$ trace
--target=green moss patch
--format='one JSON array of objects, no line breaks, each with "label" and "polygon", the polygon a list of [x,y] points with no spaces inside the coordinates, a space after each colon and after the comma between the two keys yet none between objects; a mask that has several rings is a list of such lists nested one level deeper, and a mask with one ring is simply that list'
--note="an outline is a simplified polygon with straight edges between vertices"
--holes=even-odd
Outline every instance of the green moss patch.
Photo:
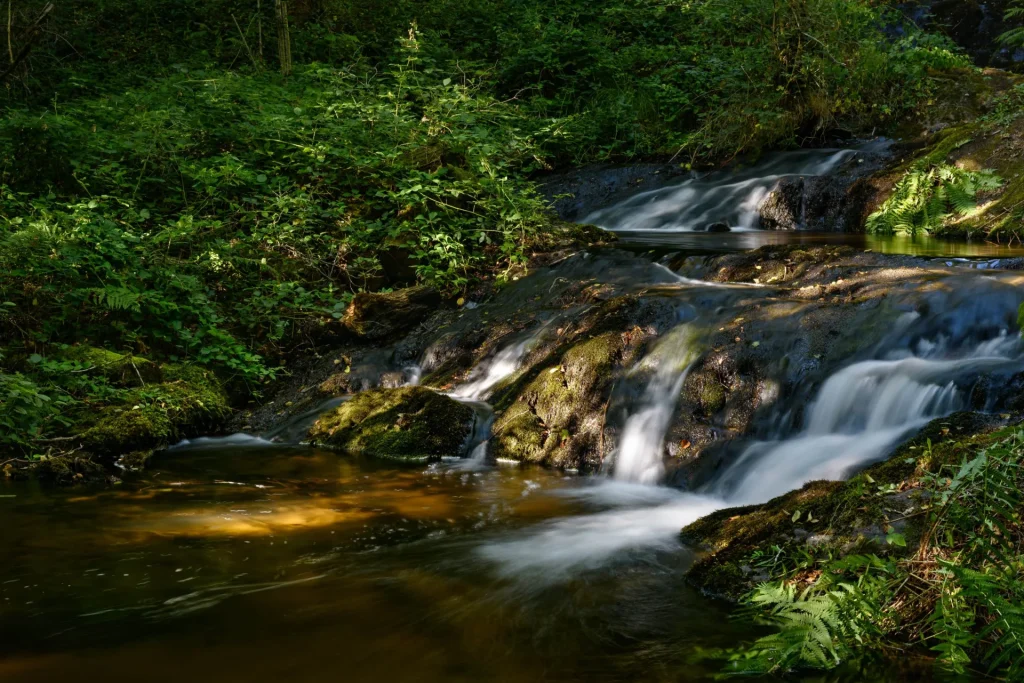
[{"label": "green moss patch", "polygon": [[377,389],[361,392],[334,410],[320,417],[314,425],[309,435],[311,442],[344,450],[351,453],[404,461],[436,460],[443,456],[460,456],[470,432],[473,418],[473,409],[446,396],[423,387],[404,387],[396,389]]},{"label": "green moss patch", "polygon": [[159,449],[182,438],[214,431],[230,411],[225,393],[212,373],[191,366],[167,365],[161,369],[168,381],[134,389],[120,394],[118,402],[101,409],[98,417],[93,413],[91,419],[93,423],[81,436],[82,444],[88,451],[102,455],[119,456],[132,451]]}]

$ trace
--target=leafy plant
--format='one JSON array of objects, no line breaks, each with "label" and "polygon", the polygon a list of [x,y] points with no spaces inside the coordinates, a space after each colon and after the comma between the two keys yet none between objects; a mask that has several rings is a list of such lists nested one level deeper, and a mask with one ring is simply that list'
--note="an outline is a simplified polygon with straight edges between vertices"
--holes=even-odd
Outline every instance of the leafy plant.
[{"label": "leafy plant", "polygon": [[992,675],[1018,681],[1024,674],[1024,564],[1020,552],[1024,538],[1024,431],[1018,431],[953,467],[945,466],[923,477],[925,499],[930,501],[929,514],[918,548],[913,554],[884,559],[875,555],[829,556],[814,566],[814,578],[799,592],[792,578],[760,586],[746,598],[742,615],[773,626],[778,630],[731,654],[729,672],[770,672],[802,668],[830,669],[885,640],[918,640],[932,649],[942,667],[959,674],[982,665]]},{"label": "leafy plant", "polygon": [[[1020,46],[1024,45],[1024,26],[1014,26],[999,36],[999,41],[1005,45],[1014,46]],[[1019,0],[1011,0],[1004,14],[1004,20],[1009,24],[1018,23],[1024,21],[1024,4]]]},{"label": "leafy plant", "polygon": [[942,227],[949,221],[971,215],[977,208],[978,193],[997,189],[1002,183],[1001,179],[991,171],[974,172],[943,164],[926,170],[914,169],[907,172],[897,184],[891,197],[874,213],[868,217],[866,227],[869,232],[877,234],[906,234],[915,235],[919,232],[930,232]]}]

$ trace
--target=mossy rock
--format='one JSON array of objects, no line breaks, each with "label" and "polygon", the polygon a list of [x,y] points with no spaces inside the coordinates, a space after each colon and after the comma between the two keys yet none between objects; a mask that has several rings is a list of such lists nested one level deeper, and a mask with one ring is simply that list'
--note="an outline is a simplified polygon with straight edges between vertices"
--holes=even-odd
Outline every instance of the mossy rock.
[{"label": "mossy rock", "polygon": [[471,430],[474,414],[471,408],[444,395],[423,387],[403,387],[395,389],[375,389],[361,392],[334,410],[322,415],[312,427],[309,436],[312,443],[340,449],[350,453],[404,461],[436,460],[443,456],[460,456]]},{"label": "mossy rock", "polygon": [[209,371],[187,365],[165,365],[161,371],[170,381],[138,388],[125,392],[118,403],[102,409],[99,418],[82,434],[82,444],[88,451],[102,455],[117,456],[134,451],[146,451],[164,447],[179,439],[213,431],[230,413],[227,398],[220,384]]},{"label": "mossy rock", "polygon": [[31,473],[41,481],[65,485],[88,481],[102,480],[105,476],[105,470],[100,464],[96,463],[85,457],[74,455],[62,455],[48,458],[38,461],[31,466]]},{"label": "mossy rock", "polygon": [[376,341],[395,337],[411,329],[436,311],[441,302],[440,294],[432,288],[423,286],[402,289],[387,293],[359,293],[355,295],[347,310],[342,322],[346,329],[360,338],[370,341]]},{"label": "mossy rock", "polygon": [[160,365],[142,357],[117,353],[109,350],[88,346],[66,346],[54,354],[61,358],[78,362],[88,368],[90,372],[105,377],[113,384],[117,386],[133,387],[148,384],[159,383],[164,380],[163,371]]},{"label": "mossy rock", "polygon": [[605,406],[615,370],[621,360],[625,345],[621,333],[606,332],[572,346],[563,353],[558,364],[542,368],[525,387],[515,393],[517,399],[509,404],[495,422],[492,449],[497,457],[525,462],[543,463],[561,467],[578,467],[589,462],[595,465],[600,463]]}]

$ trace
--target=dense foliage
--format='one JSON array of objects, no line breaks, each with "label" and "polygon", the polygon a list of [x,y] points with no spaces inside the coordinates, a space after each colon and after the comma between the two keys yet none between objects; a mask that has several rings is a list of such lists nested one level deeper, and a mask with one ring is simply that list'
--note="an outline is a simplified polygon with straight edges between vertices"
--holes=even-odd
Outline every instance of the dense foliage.
[{"label": "dense foliage", "polygon": [[38,439],[59,430],[57,404],[96,395],[69,388],[73,371],[44,373],[30,355],[54,362],[68,344],[87,344],[164,361],[202,363],[247,394],[272,377],[287,351],[325,335],[354,292],[427,283],[453,294],[522,262],[551,219],[532,182],[537,172],[561,164],[659,153],[685,164],[721,163],[741,154],[803,142],[837,125],[868,129],[894,121],[931,93],[931,70],[965,65],[941,40],[920,33],[892,41],[881,29],[898,19],[865,0],[605,0],[555,3],[517,0],[293,2],[295,73],[286,79],[276,72],[272,2],[75,0],[53,9],[35,30],[44,3],[13,3],[3,117],[0,126],[0,334],[6,347],[3,414],[13,440],[30,453]]},{"label": "dense foliage", "polygon": [[[1024,568],[1019,550],[1024,538],[1021,511],[1024,507],[1024,432],[1016,431],[959,463],[943,466],[926,475],[915,498],[920,504],[922,535],[911,553],[905,536],[892,530],[886,540],[897,552],[888,555],[806,556],[788,564],[773,557],[772,573],[788,577],[780,582],[761,585],[747,599],[747,614],[779,629],[733,655],[732,670],[750,673],[809,668],[832,668],[844,661],[899,642],[921,642],[934,652],[939,665],[956,673],[980,670],[1003,679],[1020,680],[1024,673]],[[795,576],[814,577],[798,589]],[[893,491],[883,490],[875,495],[891,495]]]}]

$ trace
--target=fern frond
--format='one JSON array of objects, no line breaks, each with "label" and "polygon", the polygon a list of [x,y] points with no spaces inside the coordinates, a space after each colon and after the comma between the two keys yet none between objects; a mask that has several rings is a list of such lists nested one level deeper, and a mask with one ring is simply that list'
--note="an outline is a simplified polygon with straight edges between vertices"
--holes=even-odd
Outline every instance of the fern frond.
[{"label": "fern frond", "polygon": [[941,227],[953,218],[962,218],[977,210],[977,193],[996,189],[1002,185],[1001,179],[990,171],[971,172],[949,165],[942,165],[929,170],[915,169],[910,171],[897,183],[892,195],[879,209],[868,218],[866,225],[868,232],[879,234],[916,234],[920,231],[930,232]]}]

